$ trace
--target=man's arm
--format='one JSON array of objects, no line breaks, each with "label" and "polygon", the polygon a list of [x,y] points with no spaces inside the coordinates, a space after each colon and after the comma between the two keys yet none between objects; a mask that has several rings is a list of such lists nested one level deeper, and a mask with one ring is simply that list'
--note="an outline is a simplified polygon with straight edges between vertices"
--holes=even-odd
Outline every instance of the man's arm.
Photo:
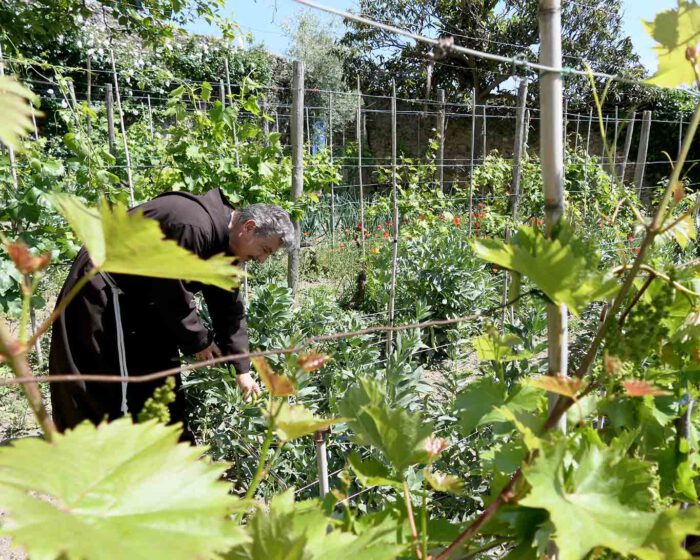
[{"label": "man's arm", "polygon": [[[202,291],[211,318],[215,336],[215,340],[222,355],[227,355],[245,353],[249,351],[249,343],[245,313],[245,308],[239,290],[228,291],[212,286],[205,286]],[[260,390],[258,385],[250,375],[250,358],[235,358],[230,361],[237,373],[236,379],[238,384],[244,392],[258,394]]]}]

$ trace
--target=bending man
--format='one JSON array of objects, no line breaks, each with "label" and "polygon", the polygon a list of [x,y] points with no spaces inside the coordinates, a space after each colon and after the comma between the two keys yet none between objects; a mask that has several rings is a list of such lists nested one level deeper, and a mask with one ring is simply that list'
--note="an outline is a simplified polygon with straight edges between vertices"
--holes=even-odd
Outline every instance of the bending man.
[{"label": "bending man", "polygon": [[[98,274],[87,283],[53,326],[49,364],[49,374],[125,374],[139,376],[180,365],[180,353],[195,356],[198,361],[224,355],[247,352],[248,344],[244,305],[238,289],[231,292],[198,283],[121,274]],[[281,247],[288,249],[294,245],[294,231],[289,215],[277,206],[260,204],[234,210],[218,188],[200,196],[182,192],[167,193],[138,207],[146,216],[158,220],[164,235],[204,259],[224,252],[239,262],[253,261],[262,262]],[[58,430],[66,430],[87,419],[97,424],[105,418],[114,419],[127,413],[138,415],[145,401],[164,380],[128,384],[88,382],[51,384],[52,413]],[[80,249],[58,298],[59,302],[92,266],[85,249]],[[231,362],[237,372],[237,384],[246,393],[259,393],[259,387],[250,374],[250,360],[238,359]],[[213,334],[204,326],[197,311],[193,295],[202,292],[211,319]],[[185,422],[185,403],[177,377],[177,400],[170,406],[171,420]],[[192,439],[186,428],[182,439]]]}]

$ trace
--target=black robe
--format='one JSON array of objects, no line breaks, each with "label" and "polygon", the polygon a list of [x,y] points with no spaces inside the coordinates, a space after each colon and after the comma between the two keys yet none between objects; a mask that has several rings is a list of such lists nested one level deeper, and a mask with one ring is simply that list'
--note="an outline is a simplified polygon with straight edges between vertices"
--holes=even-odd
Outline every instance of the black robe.
[{"label": "black robe", "polygon": [[[122,293],[119,297],[128,375],[139,376],[180,365],[180,353],[187,355],[203,350],[214,340],[225,355],[248,351],[248,341],[244,305],[238,290],[229,291],[198,283],[120,274],[110,275]],[[99,273],[85,285],[53,326],[49,362],[49,374],[120,374],[112,292],[104,277]],[[198,196],[179,192],[167,193],[138,207],[148,217],[158,220],[164,235],[205,259],[222,252],[231,255],[228,244],[228,226],[233,209],[219,189]],[[121,416],[121,383],[59,382],[51,384],[52,414],[58,430],[70,429],[86,418],[97,424],[106,417],[111,420]],[[164,380],[127,384],[128,411],[135,417],[141,410],[145,401]],[[59,302],[92,266],[89,256],[82,248],[58,297]],[[202,291],[214,330],[213,338],[198,316],[193,295]],[[170,407],[172,421],[185,421],[185,403],[177,376],[177,399]],[[248,372],[250,365],[249,359],[231,361],[238,373]]]}]

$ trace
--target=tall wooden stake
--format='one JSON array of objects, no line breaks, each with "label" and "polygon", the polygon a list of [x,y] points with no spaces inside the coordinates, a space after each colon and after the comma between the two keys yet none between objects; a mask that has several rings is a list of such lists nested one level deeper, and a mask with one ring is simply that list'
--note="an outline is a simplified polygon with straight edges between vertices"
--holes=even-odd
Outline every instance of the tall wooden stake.
[{"label": "tall wooden stake", "polygon": [[484,105],[482,107],[482,124],[483,122],[482,129],[482,161],[485,161],[487,154],[487,124],[486,105],[486,101],[484,101]]},{"label": "tall wooden stake", "polygon": [[105,103],[108,132],[108,136],[109,150],[112,155],[116,155],[114,122],[113,105],[113,93],[111,84],[105,84]]},{"label": "tall wooden stake", "polygon": [[[564,176],[562,134],[562,78],[559,72],[546,72],[540,71],[540,98],[541,110],[540,133],[540,149],[545,205],[545,235],[551,236],[553,228],[562,216],[564,209]],[[540,51],[540,63],[553,68],[562,68],[561,44],[561,7],[560,0],[540,0],[539,5]],[[547,308],[548,320],[548,375],[567,375],[568,367],[568,311],[565,305],[549,304]],[[550,393],[550,408],[557,399],[557,395]],[[563,420],[558,426],[563,432],[566,426]]]},{"label": "tall wooden stake", "polygon": [[[332,117],[333,107],[333,101],[332,92],[329,92],[329,112],[328,127],[329,143],[330,161],[331,167],[333,164],[333,121]],[[335,225],[336,221],[335,214],[335,186],[333,182],[331,182],[331,192],[330,211],[331,215],[330,219],[331,235],[331,241],[334,248],[335,246]]]},{"label": "tall wooden stake", "polygon": [[[389,289],[388,314],[388,325],[393,327],[394,321],[394,315],[396,284],[398,252],[399,219],[398,210],[397,183],[397,128],[396,89],[394,80],[392,80],[391,117],[391,139],[392,183],[392,205],[393,209],[392,218],[393,233],[392,242],[392,256],[391,279]],[[393,332],[388,330],[386,342],[386,354],[387,358],[391,354],[393,339]]]},{"label": "tall wooden stake", "polygon": [[[86,75],[87,79],[87,86],[86,93],[87,103],[88,107],[91,107],[92,99],[92,81],[91,60],[91,56],[89,53],[87,56],[87,71]],[[92,131],[92,126],[91,117],[88,115],[86,119],[87,121],[87,131],[89,137]]]},{"label": "tall wooden stake", "polygon": [[633,112],[631,117],[627,125],[622,161],[620,165],[619,164],[618,174],[621,183],[624,184],[628,162],[629,154],[633,137],[635,118],[636,120],[636,112]]},{"label": "tall wooden stake", "polygon": [[471,127],[470,150],[469,184],[469,217],[468,221],[469,225],[468,230],[470,236],[472,232],[473,218],[473,183],[474,165],[476,121],[476,103],[475,88],[472,88],[471,93]]},{"label": "tall wooden stake", "polygon": [[[238,147],[237,132],[237,118],[232,125],[232,131],[234,143],[234,152],[236,167],[240,167],[240,159]],[[233,104],[231,84],[229,66],[228,60],[226,57],[224,60],[226,81],[227,89],[227,95],[229,99],[229,103],[232,105]]]},{"label": "tall wooden stake", "polygon": [[155,134],[154,133],[153,114],[152,109],[151,98],[150,94],[147,94],[147,103],[148,117],[149,129],[151,137],[152,138],[154,138]]},{"label": "tall wooden stake", "polygon": [[[520,198],[520,185],[522,169],[522,158],[524,146],[524,135],[526,104],[528,86],[527,79],[522,79],[518,89],[518,99],[516,113],[516,124],[513,154],[513,163],[510,193],[511,191],[511,216],[514,224],[517,224]],[[509,282],[509,275],[507,270],[504,275],[503,308],[503,312],[501,320],[501,326],[503,330],[508,310],[506,306],[508,302]],[[512,232],[510,227],[506,227],[505,236],[506,243],[510,242]]]},{"label": "tall wooden stake", "polygon": [[[294,204],[303,192],[303,150],[304,140],[303,136],[304,114],[304,63],[300,61],[293,61],[293,68],[291,127],[292,184],[291,199]],[[294,220],[295,241],[293,249],[289,252],[288,261],[288,286],[296,297],[299,272],[300,232],[300,224],[298,220]]]},{"label": "tall wooden stake", "polygon": [[637,159],[635,167],[634,185],[638,196],[641,200],[645,170],[651,121],[651,111],[646,110],[643,114],[642,120],[640,140],[638,148]]},{"label": "tall wooden stake", "polygon": [[123,109],[122,109],[120,93],[113,50],[110,51],[114,85],[117,104],[117,107],[119,112],[121,133],[123,141],[126,162],[127,178],[129,190],[130,205],[133,206],[135,205],[134,189],[130,156],[124,119]]},{"label": "tall wooden stake", "polygon": [[613,158],[610,164],[610,173],[614,176],[616,169],[618,159],[617,156],[617,146],[619,127],[619,110],[618,106],[615,106],[614,123],[614,134],[612,150],[612,156]]},{"label": "tall wooden stake", "polygon": [[439,136],[439,149],[437,161],[438,169],[438,182],[440,190],[444,193],[444,160],[445,138],[445,91],[441,88],[437,88],[437,98],[439,105],[438,124],[437,129]]},{"label": "tall wooden stake", "polygon": [[362,99],[360,87],[360,79],[358,75],[357,80],[357,103],[356,126],[356,135],[358,155],[358,173],[359,195],[360,221],[360,239],[363,261],[366,255],[365,250],[365,223],[364,200],[362,147],[363,142],[362,133]]},{"label": "tall wooden stake", "polygon": [[574,152],[577,152],[578,146],[579,133],[580,125],[580,113],[577,112],[576,119],[575,135],[574,144]]}]

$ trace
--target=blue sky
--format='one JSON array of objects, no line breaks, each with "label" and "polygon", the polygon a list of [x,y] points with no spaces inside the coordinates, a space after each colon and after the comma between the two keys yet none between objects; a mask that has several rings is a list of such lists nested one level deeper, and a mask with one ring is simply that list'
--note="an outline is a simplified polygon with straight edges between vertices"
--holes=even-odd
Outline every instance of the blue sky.
[{"label": "blue sky", "polygon": [[[293,18],[298,12],[308,9],[291,0],[226,0],[226,7],[229,17],[241,25],[242,31],[252,34],[256,42],[262,42],[269,50],[284,55],[289,43],[283,31],[283,23]],[[654,70],[656,66],[652,47],[653,43],[646,33],[641,22],[642,19],[651,20],[658,11],[674,7],[677,0],[623,0],[625,30],[631,38],[643,62],[650,70]],[[316,0],[321,4],[347,10],[356,6],[355,0]],[[338,25],[340,18],[320,13],[318,14],[323,20]],[[209,32],[205,25],[194,25],[189,28],[199,32]],[[583,3],[587,0],[579,0]]]}]

